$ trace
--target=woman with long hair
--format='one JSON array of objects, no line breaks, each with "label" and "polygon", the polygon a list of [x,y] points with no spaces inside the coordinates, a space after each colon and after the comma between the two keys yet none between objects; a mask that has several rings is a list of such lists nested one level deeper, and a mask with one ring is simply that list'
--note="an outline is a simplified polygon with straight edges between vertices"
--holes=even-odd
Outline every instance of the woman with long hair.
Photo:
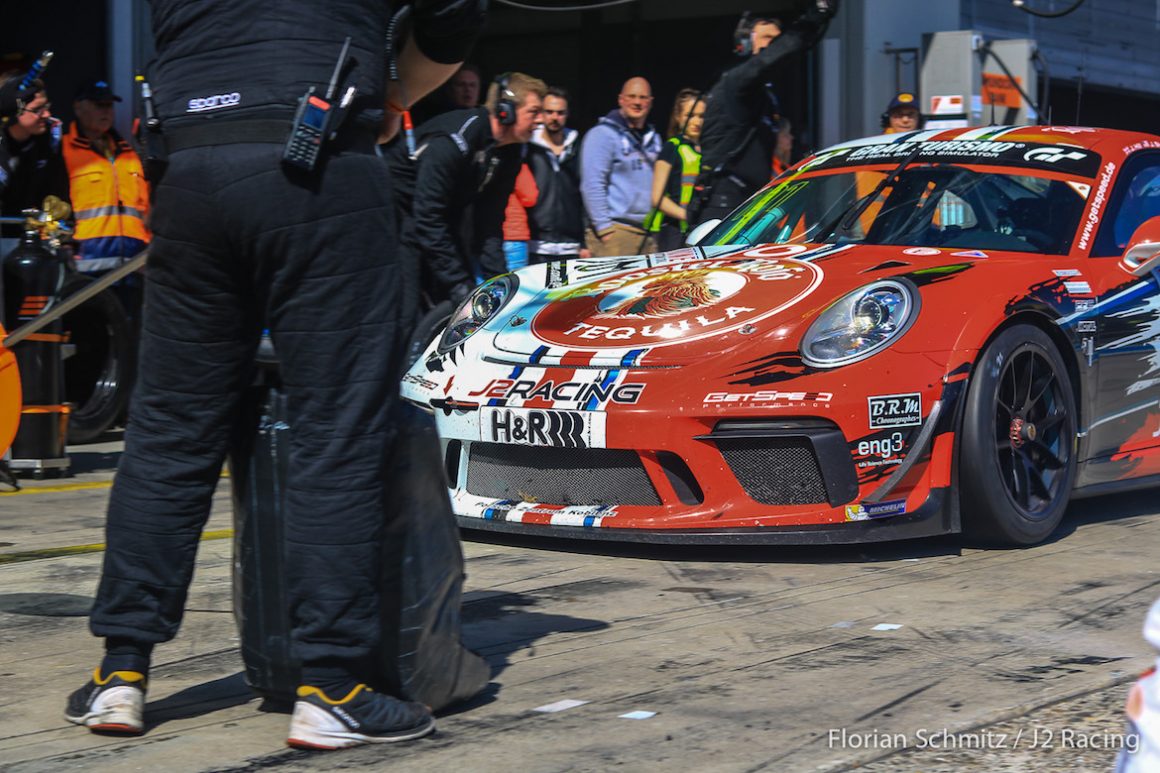
[{"label": "woman with long hair", "polygon": [[683,245],[688,226],[686,207],[691,199],[694,183],[700,171],[701,155],[699,141],[705,110],[703,95],[695,89],[686,88],[678,92],[670,119],[668,131],[669,136],[655,165],[652,188],[653,211],[646,224],[647,230],[656,234],[658,248],[663,251],[676,249]]}]

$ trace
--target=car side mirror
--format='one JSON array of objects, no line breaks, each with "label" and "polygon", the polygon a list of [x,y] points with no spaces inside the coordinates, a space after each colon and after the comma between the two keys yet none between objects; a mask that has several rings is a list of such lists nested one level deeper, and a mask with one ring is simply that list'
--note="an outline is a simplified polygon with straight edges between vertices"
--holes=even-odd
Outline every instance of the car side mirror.
[{"label": "car side mirror", "polygon": [[1160,268],[1160,216],[1147,219],[1137,228],[1128,241],[1128,246],[1120,263],[1123,269],[1136,276],[1146,276],[1154,270]]},{"label": "car side mirror", "polygon": [[685,242],[686,246],[695,246],[711,231],[722,222],[721,219],[710,219],[699,224],[688,233]]}]

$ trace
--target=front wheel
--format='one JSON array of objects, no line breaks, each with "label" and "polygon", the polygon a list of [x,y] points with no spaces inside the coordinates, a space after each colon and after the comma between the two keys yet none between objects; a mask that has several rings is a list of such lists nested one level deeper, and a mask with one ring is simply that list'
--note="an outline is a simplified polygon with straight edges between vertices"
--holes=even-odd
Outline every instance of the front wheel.
[{"label": "front wheel", "polygon": [[1056,529],[1066,508],[1075,477],[1076,424],[1074,391],[1061,355],[1049,336],[1034,325],[1020,324],[1006,329],[986,347],[976,366],[968,394],[963,424],[959,463],[963,525],[967,535],[1004,545],[1029,545],[1043,541]]}]

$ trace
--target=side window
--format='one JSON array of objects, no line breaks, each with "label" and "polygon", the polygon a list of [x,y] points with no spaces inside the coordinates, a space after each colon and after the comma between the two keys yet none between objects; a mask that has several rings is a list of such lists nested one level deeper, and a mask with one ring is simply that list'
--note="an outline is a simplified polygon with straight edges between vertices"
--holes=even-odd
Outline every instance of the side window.
[{"label": "side window", "polygon": [[1144,221],[1160,215],[1160,154],[1151,153],[1139,155],[1129,160],[1122,171],[1103,218],[1092,252],[1092,257],[1117,257],[1122,255],[1132,234]]}]

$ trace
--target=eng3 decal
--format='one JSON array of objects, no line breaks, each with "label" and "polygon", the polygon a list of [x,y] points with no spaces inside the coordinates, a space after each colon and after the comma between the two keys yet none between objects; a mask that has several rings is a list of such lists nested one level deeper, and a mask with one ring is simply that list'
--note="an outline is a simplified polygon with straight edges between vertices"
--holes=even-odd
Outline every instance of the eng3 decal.
[{"label": "eng3 decal", "polygon": [[866,468],[896,465],[902,462],[907,439],[903,432],[895,431],[887,435],[859,440],[855,448],[858,459],[857,468]]}]

